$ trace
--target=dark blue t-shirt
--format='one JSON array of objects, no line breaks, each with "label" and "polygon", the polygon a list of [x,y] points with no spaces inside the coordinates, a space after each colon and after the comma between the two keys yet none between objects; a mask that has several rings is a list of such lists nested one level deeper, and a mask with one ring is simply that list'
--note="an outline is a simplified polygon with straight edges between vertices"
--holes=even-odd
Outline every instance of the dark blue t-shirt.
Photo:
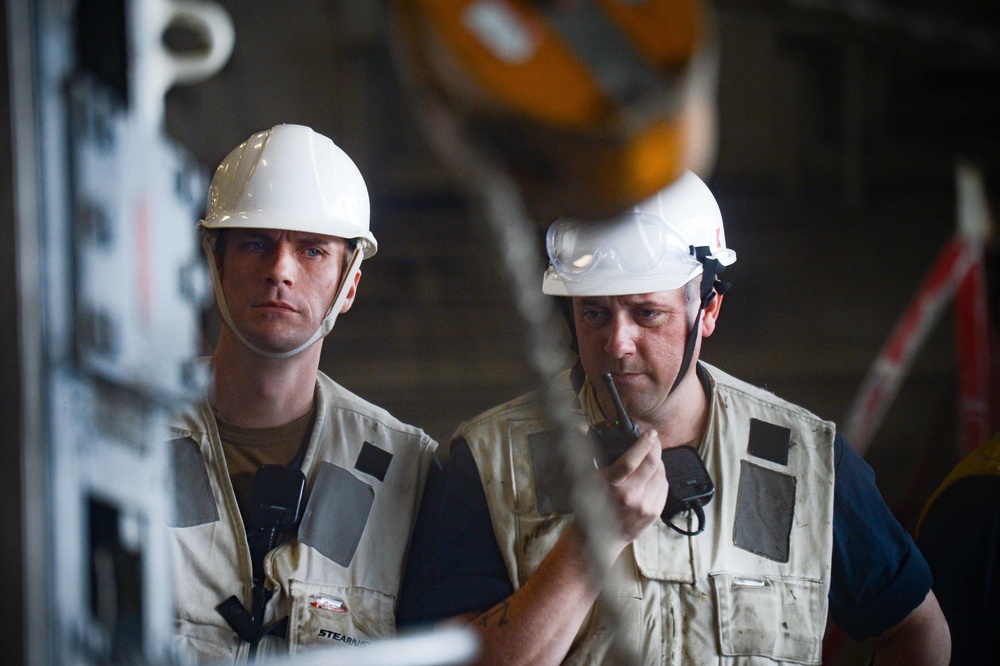
[{"label": "dark blue t-shirt", "polygon": [[[450,461],[443,467],[432,465],[415,531],[397,612],[397,623],[400,627],[431,622],[469,612],[483,612],[514,593],[494,532],[485,495],[472,454],[463,439],[452,443]],[[889,510],[875,485],[873,469],[837,435],[835,442],[835,487],[830,617],[857,641],[880,634],[901,621],[924,600],[932,584],[929,567],[911,539]]]}]

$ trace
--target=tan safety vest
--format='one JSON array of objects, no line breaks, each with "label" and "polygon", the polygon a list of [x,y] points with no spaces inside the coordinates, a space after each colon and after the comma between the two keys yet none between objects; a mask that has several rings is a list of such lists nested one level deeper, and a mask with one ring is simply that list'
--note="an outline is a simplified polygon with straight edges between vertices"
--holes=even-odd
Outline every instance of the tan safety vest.
[{"label": "tan safety vest", "polygon": [[[834,483],[834,425],[764,391],[702,363],[710,378],[711,400],[709,423],[698,451],[717,489],[706,508],[706,531],[694,537],[682,536],[658,521],[624,551],[615,566],[622,572],[623,587],[614,592],[622,603],[628,644],[649,664],[703,664],[820,663],[827,615],[831,565]],[[468,442],[480,473],[498,543],[515,590],[535,571],[571,520],[567,486],[555,460],[551,426],[542,416],[536,394],[530,394],[492,410],[461,426],[456,434]],[[611,664],[608,620],[598,601],[578,633],[565,664]],[[580,418],[592,423],[603,420],[589,384],[576,396],[566,373],[559,378],[565,403],[575,406]],[[685,527],[681,514],[674,523]]]},{"label": "tan safety vest", "polygon": [[[265,557],[266,586],[275,592],[266,608],[265,626],[288,616],[287,639],[267,636],[258,647],[257,655],[295,652],[306,646],[363,646],[374,639],[392,636],[395,630],[394,608],[403,573],[408,544],[435,444],[423,431],[399,422],[385,411],[358,398],[321,373],[318,377],[315,424],[302,467],[310,494],[295,540],[279,546]],[[205,401],[180,414],[171,430],[176,484],[176,508],[171,533],[178,643],[182,652],[191,652],[203,659],[245,662],[250,645],[238,638],[216,610],[217,605],[235,594],[249,611],[251,606],[252,570],[245,530],[231,484],[214,416]]]}]

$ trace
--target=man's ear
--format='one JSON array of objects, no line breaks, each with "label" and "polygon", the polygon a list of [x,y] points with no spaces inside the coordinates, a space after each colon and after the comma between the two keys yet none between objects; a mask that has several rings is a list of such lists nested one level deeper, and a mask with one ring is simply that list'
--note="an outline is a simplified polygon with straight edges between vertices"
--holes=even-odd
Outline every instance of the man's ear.
[{"label": "man's ear", "polygon": [[703,337],[710,337],[714,331],[721,307],[723,299],[723,295],[716,292],[714,296],[704,309],[701,319],[701,333]]},{"label": "man's ear", "polygon": [[361,277],[361,271],[360,268],[354,273],[353,281],[348,292],[343,305],[340,311],[340,314],[346,313],[351,307],[356,296],[359,282]]}]

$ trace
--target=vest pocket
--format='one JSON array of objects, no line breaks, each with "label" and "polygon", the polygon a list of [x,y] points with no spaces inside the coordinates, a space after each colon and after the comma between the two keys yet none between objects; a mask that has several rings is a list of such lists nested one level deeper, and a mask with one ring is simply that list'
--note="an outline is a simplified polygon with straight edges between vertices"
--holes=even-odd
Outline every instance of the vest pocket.
[{"label": "vest pocket", "polygon": [[372,589],[311,583],[292,579],[288,584],[291,603],[288,632],[289,647],[292,653],[309,646],[317,647],[330,646],[366,647],[372,640],[390,637],[395,633],[393,608],[395,600],[390,596]]},{"label": "vest pocket", "polygon": [[728,656],[744,656],[757,655],[783,660],[812,664],[820,664],[822,653],[822,639],[826,618],[826,605],[821,582],[802,578],[784,578],[726,573],[711,574],[717,609],[719,637],[722,654]]},{"label": "vest pocket", "polygon": [[[190,635],[189,630],[191,625],[185,626],[185,622],[179,622],[178,633],[174,636],[173,644],[177,651],[192,662],[205,661],[223,663],[223,661],[234,661],[238,655],[238,646],[233,639],[228,638],[233,633],[226,627],[228,635],[224,637],[220,635],[210,637],[200,638]],[[205,627],[201,626],[201,633],[207,634],[211,631],[217,634],[223,633],[218,629],[214,628],[204,631]]]}]

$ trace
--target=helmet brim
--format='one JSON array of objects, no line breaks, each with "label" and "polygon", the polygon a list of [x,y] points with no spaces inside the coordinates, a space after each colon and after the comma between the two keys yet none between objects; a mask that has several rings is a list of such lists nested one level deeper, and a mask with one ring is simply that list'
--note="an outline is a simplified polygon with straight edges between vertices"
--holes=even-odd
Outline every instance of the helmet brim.
[{"label": "helmet brim", "polygon": [[[268,229],[278,229],[306,233],[312,233],[357,241],[362,250],[364,258],[367,259],[377,253],[377,242],[371,231],[363,231],[358,235],[356,229],[349,235],[339,235],[330,231],[336,230],[336,225],[331,225],[329,218],[313,218],[297,215],[285,215],[268,212],[235,212],[223,215],[206,217],[199,221],[198,226],[210,230],[233,228]],[[344,223],[345,230],[352,230],[353,225]]]}]

